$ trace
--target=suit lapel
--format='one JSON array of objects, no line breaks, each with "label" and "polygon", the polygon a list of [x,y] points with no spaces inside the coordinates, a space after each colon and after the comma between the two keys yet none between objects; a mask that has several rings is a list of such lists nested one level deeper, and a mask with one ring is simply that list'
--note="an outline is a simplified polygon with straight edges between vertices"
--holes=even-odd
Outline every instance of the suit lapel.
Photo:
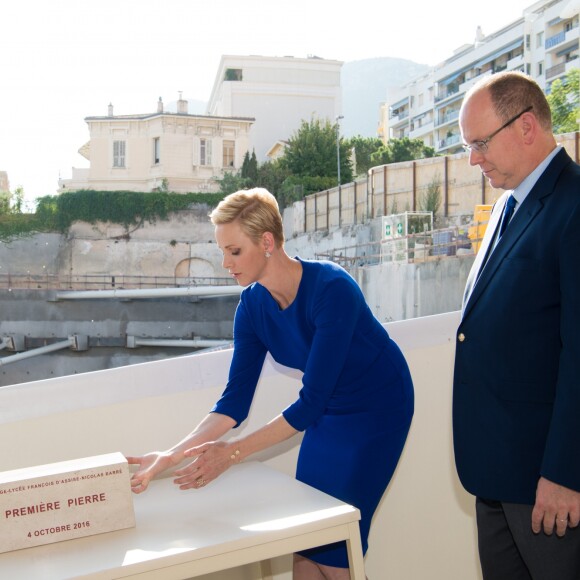
[{"label": "suit lapel", "polygon": [[[489,257],[481,274],[477,277],[481,264],[495,237],[494,235],[490,235],[480,249],[469,276],[466,288],[466,301],[463,317],[465,319],[489,284],[503,260],[508,255],[530,225],[540,213],[544,206],[544,199],[552,194],[558,177],[564,167],[571,161],[563,148],[555,157],[538,180],[512,219],[506,231]],[[507,197],[505,193],[501,209],[494,213],[493,222],[491,219],[488,229],[493,225],[492,233],[497,229]]]}]

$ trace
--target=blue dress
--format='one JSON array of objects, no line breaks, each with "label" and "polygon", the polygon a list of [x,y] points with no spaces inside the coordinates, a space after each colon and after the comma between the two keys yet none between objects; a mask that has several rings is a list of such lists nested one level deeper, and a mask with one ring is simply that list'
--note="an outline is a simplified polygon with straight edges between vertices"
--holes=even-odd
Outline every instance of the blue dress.
[{"label": "blue dress", "polygon": [[[283,416],[294,429],[304,432],[297,464],[297,479],[358,508],[362,512],[360,525],[363,553],[367,550],[369,529],[373,514],[388,485],[403,449],[413,414],[414,394],[410,372],[401,351],[371,312],[357,283],[345,270],[332,262],[300,260],[303,271],[296,298],[288,307],[282,310],[265,287],[256,282],[243,290],[234,318],[234,352],[226,389],[212,411],[234,418],[237,426],[247,418],[267,351],[280,364],[303,371],[302,384],[298,399],[283,411]],[[345,543],[339,543],[304,551],[302,555],[324,565],[349,567]]]}]

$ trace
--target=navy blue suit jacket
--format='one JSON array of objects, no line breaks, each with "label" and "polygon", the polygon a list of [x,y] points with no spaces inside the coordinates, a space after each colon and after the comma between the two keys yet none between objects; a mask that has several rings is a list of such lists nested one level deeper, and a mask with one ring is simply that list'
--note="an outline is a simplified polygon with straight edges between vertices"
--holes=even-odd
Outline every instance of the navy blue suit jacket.
[{"label": "navy blue suit jacket", "polygon": [[482,498],[533,505],[538,479],[542,477],[580,492],[580,169],[562,148],[556,155],[517,211],[504,235],[491,255],[476,284],[475,279],[505,205],[506,193],[496,203],[481,247],[467,282],[464,312],[457,334],[454,376],[453,414],[454,449],[458,474],[466,490]]}]

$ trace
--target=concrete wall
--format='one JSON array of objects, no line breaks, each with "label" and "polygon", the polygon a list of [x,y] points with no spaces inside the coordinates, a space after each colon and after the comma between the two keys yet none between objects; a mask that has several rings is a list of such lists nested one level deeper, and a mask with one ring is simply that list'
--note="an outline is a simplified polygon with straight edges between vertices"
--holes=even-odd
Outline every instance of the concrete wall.
[{"label": "concrete wall", "polygon": [[[460,310],[464,288],[471,266],[475,258],[474,253],[464,255],[431,257],[429,261],[405,262],[388,262],[371,265],[354,266],[349,268],[350,273],[357,281],[371,309],[381,322],[389,322]],[[364,250],[365,244],[372,241],[374,224],[369,224],[342,228],[331,233],[321,232],[296,237],[286,242],[286,249],[290,255],[297,255],[307,259],[324,258],[332,250],[357,246]]]},{"label": "concrete wall", "polygon": [[[334,188],[307,196],[304,201],[299,202],[302,219],[294,221],[292,233],[286,235],[325,230],[332,231],[338,228],[363,223],[369,219],[401,212],[425,209],[426,197],[432,185],[439,185],[441,201],[435,220],[467,214],[472,216],[476,205],[493,203],[503,191],[490,187],[479,168],[470,166],[467,152],[457,154],[373,167],[369,172],[368,179],[363,179]],[[557,141],[564,146],[571,158],[578,162],[580,158],[580,133],[569,133],[557,136]]]},{"label": "concrete wall", "polygon": [[[213,229],[207,217],[207,207],[175,214],[170,221],[161,221],[129,230],[117,225],[75,223],[67,235],[43,234],[0,244],[0,336],[20,336],[27,350],[44,347],[74,335],[86,336],[89,349],[80,353],[67,349],[3,365],[3,359],[15,353],[3,350],[0,359],[0,386],[94,371],[167,358],[197,351],[192,347],[127,347],[128,337],[185,340],[196,338],[231,340],[234,314],[238,300],[237,296],[197,300],[190,298],[160,298],[140,300],[107,299],[55,301],[56,288],[93,289],[116,289],[144,280],[161,285],[190,285],[193,279],[227,275],[221,266],[221,254],[213,238]],[[474,255],[439,258],[426,262],[367,264],[362,260],[351,264],[350,271],[359,284],[373,312],[382,323],[459,310],[464,286]],[[287,253],[308,259],[323,258],[341,253],[339,249],[356,247],[358,252],[378,237],[376,220],[364,224],[293,237],[286,242]],[[285,223],[294,219],[293,210],[285,211]]]},{"label": "concrete wall", "polygon": [[137,226],[127,228],[117,224],[104,223],[90,224],[82,222],[74,223],[66,235],[53,233],[36,235],[7,242],[0,242],[0,282],[5,282],[7,274],[16,275],[57,276],[63,281],[79,281],[84,276],[102,276],[215,277],[228,277],[221,265],[222,255],[215,242],[213,228],[208,217],[209,210],[207,206],[200,205],[192,209],[178,212],[172,215],[170,220],[159,220],[153,224],[146,222]]},{"label": "concrete wall", "polygon": [[233,319],[238,296],[196,299],[192,298],[154,298],[138,300],[108,299],[55,300],[56,290],[0,290],[0,336],[18,337],[23,347],[17,351],[28,353],[62,341],[73,335],[87,337],[88,350],[76,352],[68,348],[12,362],[9,357],[15,355],[12,351],[4,350],[0,359],[0,387],[49,378],[84,373],[95,370],[112,368],[188,354],[200,350],[192,346],[139,346],[135,348],[128,346],[128,337],[139,339],[181,340],[202,339],[218,340],[228,342],[232,340]]}]

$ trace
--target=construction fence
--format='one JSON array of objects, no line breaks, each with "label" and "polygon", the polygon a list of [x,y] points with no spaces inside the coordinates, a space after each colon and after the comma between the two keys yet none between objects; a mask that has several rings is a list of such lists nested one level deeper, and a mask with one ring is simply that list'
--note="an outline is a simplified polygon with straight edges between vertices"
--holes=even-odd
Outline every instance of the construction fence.
[{"label": "construction fence", "polygon": [[[445,218],[463,215],[473,215],[475,206],[492,204],[503,191],[491,188],[478,166],[470,166],[467,152],[450,155],[380,166],[370,169],[366,177],[344,185],[310,195],[293,205],[293,235],[297,235],[365,223],[375,218],[404,212],[433,211],[436,222],[439,216]],[[580,132],[559,135],[556,140],[564,146],[570,156],[578,163],[580,159]]]}]

